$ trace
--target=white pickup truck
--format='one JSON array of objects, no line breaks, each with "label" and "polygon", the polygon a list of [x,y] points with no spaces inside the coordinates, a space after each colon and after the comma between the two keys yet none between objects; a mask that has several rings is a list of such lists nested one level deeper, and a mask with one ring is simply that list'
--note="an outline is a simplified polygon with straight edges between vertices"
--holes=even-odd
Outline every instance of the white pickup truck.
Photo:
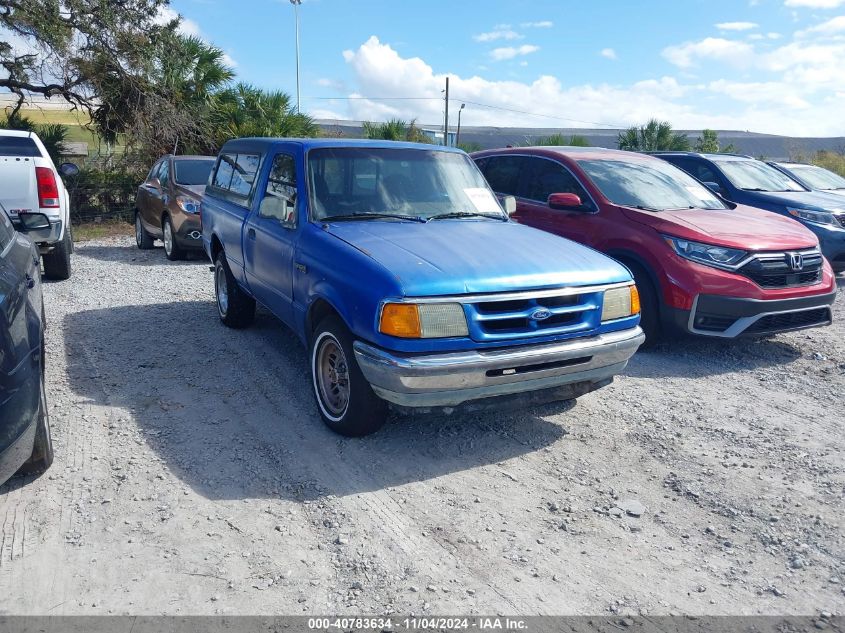
[{"label": "white pickup truck", "polygon": [[57,169],[41,141],[34,132],[0,129],[0,202],[6,208],[15,224],[19,213],[42,213],[49,218],[51,228],[28,235],[37,244],[44,266],[44,277],[63,281],[71,276],[70,257],[73,247],[70,227],[69,196],[60,176],[78,174],[78,168],[71,163],[64,163]]}]

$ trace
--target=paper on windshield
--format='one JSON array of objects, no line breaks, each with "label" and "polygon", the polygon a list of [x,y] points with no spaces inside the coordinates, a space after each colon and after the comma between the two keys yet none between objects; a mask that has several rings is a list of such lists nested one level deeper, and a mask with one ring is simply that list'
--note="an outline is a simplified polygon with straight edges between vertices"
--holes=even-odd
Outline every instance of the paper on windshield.
[{"label": "paper on windshield", "polygon": [[488,189],[482,188],[464,188],[464,193],[474,206],[476,211],[480,213],[501,213],[501,210],[496,199]]},{"label": "paper on windshield", "polygon": [[713,194],[709,192],[706,188],[698,185],[692,185],[685,187],[688,192],[700,200],[710,200],[713,198]]}]

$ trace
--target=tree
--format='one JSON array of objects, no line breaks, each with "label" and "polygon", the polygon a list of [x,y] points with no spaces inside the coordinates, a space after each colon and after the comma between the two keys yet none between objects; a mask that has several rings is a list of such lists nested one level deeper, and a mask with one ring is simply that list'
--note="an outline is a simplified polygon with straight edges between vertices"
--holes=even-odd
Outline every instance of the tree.
[{"label": "tree", "polygon": [[704,129],[693,147],[694,151],[702,153],[735,153],[736,149],[731,143],[724,148],[720,148],[718,133],[714,130],[708,129]]},{"label": "tree", "polygon": [[634,151],[652,151],[665,150],[686,151],[690,149],[689,139],[682,133],[674,132],[670,123],[665,121],[662,122],[652,118],[646,125],[638,127],[634,126],[626,130],[618,135],[618,145],[619,149]]},{"label": "tree", "polygon": [[146,74],[154,52],[162,37],[175,30],[178,20],[162,25],[155,18],[169,0],[122,0],[116,3],[97,0],[0,0],[0,26],[5,32],[0,43],[0,67],[4,71],[0,77],[0,88],[18,96],[12,114],[17,113],[29,95],[36,94],[49,98],[59,97],[91,114],[100,104],[100,79],[118,77],[122,82],[131,83]]},{"label": "tree", "polygon": [[212,127],[210,133],[217,148],[230,138],[254,136],[265,137],[315,137],[320,130],[310,117],[304,114],[296,113],[289,95],[283,92],[267,92],[248,84],[239,83],[233,87],[222,91],[215,95],[211,119]]},{"label": "tree", "polygon": [[565,146],[586,147],[590,147],[591,145],[586,137],[579,135],[574,135],[568,136],[558,133],[556,133],[549,136],[536,139],[529,144],[535,146]]},{"label": "tree", "polygon": [[429,143],[430,139],[417,127],[415,119],[408,123],[399,119],[391,119],[386,122],[382,123],[363,122],[363,129],[364,137],[368,139],[374,139],[415,142]]}]

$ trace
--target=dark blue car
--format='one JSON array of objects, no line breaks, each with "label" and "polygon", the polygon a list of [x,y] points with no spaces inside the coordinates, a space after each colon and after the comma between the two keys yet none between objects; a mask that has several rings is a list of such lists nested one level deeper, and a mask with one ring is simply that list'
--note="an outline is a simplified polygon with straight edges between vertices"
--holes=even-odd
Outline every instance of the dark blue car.
[{"label": "dark blue car", "polygon": [[737,203],[756,207],[790,217],[802,223],[818,237],[822,252],[831,264],[835,272],[845,271],[845,198],[830,193],[811,191],[782,172],[764,162],[751,157],[731,154],[703,154],[688,152],[655,152],[657,156],[681,168],[728,200]]},{"label": "dark blue car", "polygon": [[22,233],[30,232],[36,240],[40,234],[50,230],[49,218],[41,213],[22,213],[18,216],[19,230],[14,227],[4,208],[0,204],[0,484],[17,472],[36,473],[46,470],[54,459],[45,394],[44,371],[44,331],[45,327],[38,251],[31,240]]}]

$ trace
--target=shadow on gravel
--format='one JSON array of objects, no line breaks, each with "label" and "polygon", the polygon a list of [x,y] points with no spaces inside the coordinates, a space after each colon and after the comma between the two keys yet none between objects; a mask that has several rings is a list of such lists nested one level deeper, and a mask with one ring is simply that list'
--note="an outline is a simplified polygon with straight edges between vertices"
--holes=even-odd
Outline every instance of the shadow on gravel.
[{"label": "shadow on gravel", "polygon": [[690,337],[664,342],[652,349],[640,351],[633,357],[624,373],[629,376],[643,378],[685,377],[691,378],[760,368],[791,363],[801,357],[801,351],[794,345],[786,341],[774,339],[698,339]]},{"label": "shadow on gravel", "polygon": [[[118,408],[102,432],[115,435],[110,444],[124,447],[123,451],[112,449],[112,462],[120,462],[127,478],[147,467],[142,463],[127,465],[139,442],[150,445],[176,477],[207,498],[234,499],[284,496],[295,499],[350,495],[437,477],[503,461],[550,446],[567,435],[564,427],[542,419],[573,408],[574,402],[557,403],[511,413],[498,411],[449,417],[419,416],[392,418],[380,432],[362,439],[347,439],[330,432],[318,416],[310,389],[306,354],[297,337],[271,315],[260,311],[253,327],[240,331],[226,329],[218,320],[214,303],[196,301],[120,307],[85,311],[66,316],[63,324],[70,388],[91,401]],[[132,418],[137,422],[141,439],[133,431]]]},{"label": "shadow on gravel", "polygon": [[75,245],[75,253],[80,256],[107,262],[116,262],[142,266],[147,266],[167,264],[174,265],[208,263],[208,260],[204,252],[200,250],[188,252],[184,261],[175,261],[171,262],[167,260],[163,247],[159,246],[143,251],[134,246],[115,246],[87,245],[83,243]]}]

